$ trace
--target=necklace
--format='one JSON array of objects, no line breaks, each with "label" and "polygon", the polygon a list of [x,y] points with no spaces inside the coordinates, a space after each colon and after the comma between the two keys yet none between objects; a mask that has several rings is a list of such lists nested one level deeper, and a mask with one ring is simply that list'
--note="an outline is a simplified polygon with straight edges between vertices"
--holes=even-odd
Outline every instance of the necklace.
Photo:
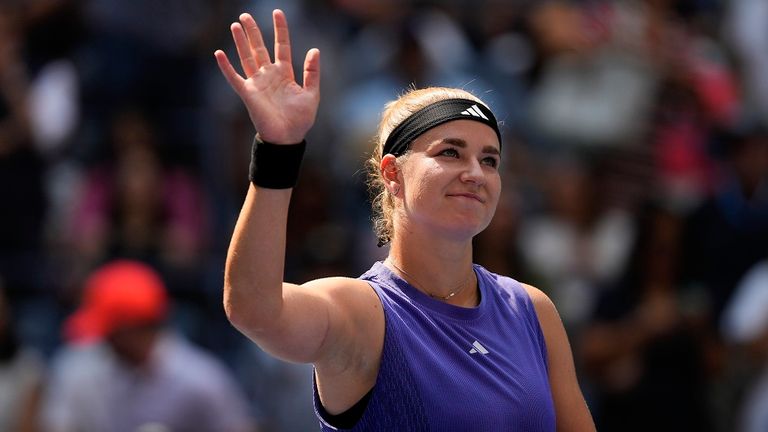
[{"label": "necklace", "polygon": [[[445,301],[450,299],[464,290],[465,287],[469,285],[469,281],[474,273],[473,271],[466,280],[455,290],[450,292],[448,295],[444,296],[436,295],[425,291],[427,295],[433,298],[438,299]],[[391,260],[386,260],[397,270],[404,275],[410,279],[411,281],[416,282],[415,278],[398,266]]]}]

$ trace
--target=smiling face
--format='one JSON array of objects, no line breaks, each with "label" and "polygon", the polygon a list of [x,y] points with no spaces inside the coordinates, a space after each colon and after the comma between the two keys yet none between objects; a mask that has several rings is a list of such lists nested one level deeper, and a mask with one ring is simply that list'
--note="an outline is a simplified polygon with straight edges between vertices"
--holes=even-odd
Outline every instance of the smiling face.
[{"label": "smiling face", "polygon": [[[488,226],[494,214],[501,190],[501,184],[498,167],[500,161],[499,144],[495,131],[486,125],[472,120],[455,120],[443,124],[427,131],[412,143],[410,152],[404,157],[397,174],[398,189],[395,216],[395,236],[402,230],[410,231],[425,229],[435,234],[449,237],[456,240],[470,239]],[[388,155],[381,164],[395,163],[394,156]]]}]

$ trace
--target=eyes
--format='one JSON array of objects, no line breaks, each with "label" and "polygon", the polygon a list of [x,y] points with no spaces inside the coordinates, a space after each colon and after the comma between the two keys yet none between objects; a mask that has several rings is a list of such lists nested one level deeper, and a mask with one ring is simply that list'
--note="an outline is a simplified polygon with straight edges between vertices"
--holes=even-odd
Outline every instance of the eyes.
[{"label": "eyes", "polygon": [[[438,156],[444,156],[449,158],[460,159],[461,156],[457,148],[449,147],[442,150],[437,153]],[[480,163],[493,168],[498,168],[499,161],[497,157],[489,156],[481,158]]]}]

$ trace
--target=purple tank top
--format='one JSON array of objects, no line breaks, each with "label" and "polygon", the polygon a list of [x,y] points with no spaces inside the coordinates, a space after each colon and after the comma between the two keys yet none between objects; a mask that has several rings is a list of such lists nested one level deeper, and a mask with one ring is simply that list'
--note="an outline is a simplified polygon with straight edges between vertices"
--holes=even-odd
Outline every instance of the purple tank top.
[{"label": "purple tank top", "polygon": [[[372,268],[360,277],[373,287],[381,300],[385,316],[385,333],[379,373],[365,411],[352,431],[555,431],[555,415],[548,378],[546,346],[533,305],[524,288],[515,280],[492,273],[478,265],[474,265],[482,298],[477,308],[461,308],[433,299],[414,288],[378,261]],[[315,409],[323,431],[340,430],[330,425],[315,390]]]}]

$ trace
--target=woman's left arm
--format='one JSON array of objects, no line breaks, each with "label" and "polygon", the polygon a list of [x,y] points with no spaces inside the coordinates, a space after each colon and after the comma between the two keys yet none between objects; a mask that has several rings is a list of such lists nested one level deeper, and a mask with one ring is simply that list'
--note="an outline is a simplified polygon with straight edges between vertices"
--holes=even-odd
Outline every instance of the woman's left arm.
[{"label": "woman's left arm", "polygon": [[528,285],[524,285],[534,305],[547,347],[548,359],[549,378],[556,416],[557,424],[557,431],[595,431],[594,423],[590,412],[587,406],[577,380],[571,348],[563,325],[556,308],[548,296],[538,289]]}]

